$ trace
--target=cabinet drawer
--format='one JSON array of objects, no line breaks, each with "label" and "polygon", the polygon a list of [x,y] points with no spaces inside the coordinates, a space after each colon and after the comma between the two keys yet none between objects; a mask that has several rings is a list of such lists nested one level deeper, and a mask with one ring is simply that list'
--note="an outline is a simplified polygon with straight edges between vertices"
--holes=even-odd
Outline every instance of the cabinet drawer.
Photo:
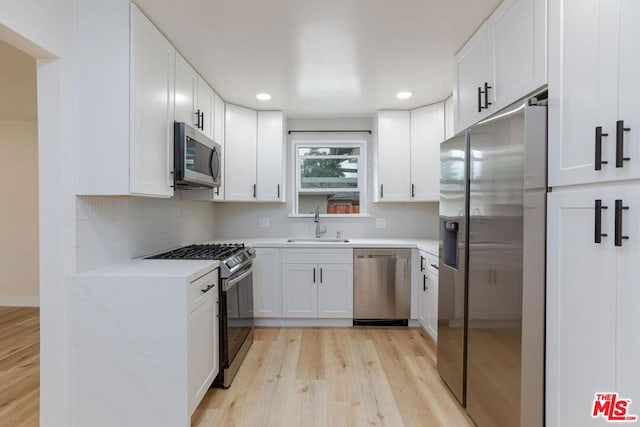
[{"label": "cabinet drawer", "polygon": [[439,272],[439,258],[431,254],[427,254],[426,259],[426,265],[427,271],[437,276]]},{"label": "cabinet drawer", "polygon": [[219,271],[217,267],[215,270],[209,272],[195,280],[189,284],[189,307],[190,311],[194,310],[198,305],[205,301],[210,292],[219,292],[218,284]]},{"label": "cabinet drawer", "polygon": [[311,248],[307,249],[285,249],[282,253],[282,263],[353,263],[353,251],[351,248],[345,249],[336,249]]}]

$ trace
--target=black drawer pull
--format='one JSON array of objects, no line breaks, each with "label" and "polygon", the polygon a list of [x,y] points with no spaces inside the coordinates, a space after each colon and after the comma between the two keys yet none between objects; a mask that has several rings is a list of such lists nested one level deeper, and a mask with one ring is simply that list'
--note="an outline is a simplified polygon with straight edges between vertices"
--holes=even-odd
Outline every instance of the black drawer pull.
[{"label": "black drawer pull", "polygon": [[203,293],[207,293],[210,290],[215,287],[215,284],[212,284],[206,287],[207,288],[201,289],[202,294]]},{"label": "black drawer pull", "polygon": [[599,126],[595,128],[595,161],[594,170],[601,170],[601,164],[606,164],[609,162],[602,160],[602,136],[608,136],[608,133],[603,133],[601,128],[603,127]]},{"label": "black drawer pull", "polygon": [[489,89],[492,89],[492,86],[489,86],[487,81],[484,84],[484,92],[485,104],[484,108],[487,109],[492,103],[488,101],[488,93]]},{"label": "black drawer pull", "polygon": [[436,265],[432,263],[431,262],[430,266],[438,270],[439,270],[439,266]]},{"label": "black drawer pull", "polygon": [[601,231],[602,227],[602,209],[607,209],[608,207],[602,205],[602,200],[598,198],[595,202],[595,209],[594,232],[594,243],[601,243],[601,237],[607,237],[607,233],[603,234]]},{"label": "black drawer pull", "polygon": [[630,131],[630,128],[625,128],[623,119],[616,122],[616,168],[620,168],[624,166],[624,161],[629,161],[631,157],[624,157],[624,132]]},{"label": "black drawer pull", "polygon": [[614,232],[615,240],[614,242],[615,246],[622,246],[622,240],[626,240],[629,239],[629,236],[622,235],[622,211],[630,208],[627,206],[623,206],[623,201],[618,198],[615,202],[615,213]]},{"label": "black drawer pull", "polygon": [[481,87],[479,87],[477,88],[478,92],[477,94],[478,102],[478,111],[479,113],[482,112],[483,107],[482,104],[482,94],[483,92]]},{"label": "black drawer pull", "polygon": [[427,286],[426,281],[427,281],[427,277],[425,274],[423,277],[423,292],[427,290]]}]

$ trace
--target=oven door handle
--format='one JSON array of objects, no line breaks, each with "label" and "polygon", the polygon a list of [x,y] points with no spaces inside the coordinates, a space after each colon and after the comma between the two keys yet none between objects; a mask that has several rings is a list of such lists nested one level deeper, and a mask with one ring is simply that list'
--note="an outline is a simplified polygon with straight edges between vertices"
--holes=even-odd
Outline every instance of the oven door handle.
[{"label": "oven door handle", "polygon": [[251,267],[244,273],[239,276],[225,282],[223,288],[225,292],[229,291],[233,286],[247,277],[253,272],[253,268]]}]

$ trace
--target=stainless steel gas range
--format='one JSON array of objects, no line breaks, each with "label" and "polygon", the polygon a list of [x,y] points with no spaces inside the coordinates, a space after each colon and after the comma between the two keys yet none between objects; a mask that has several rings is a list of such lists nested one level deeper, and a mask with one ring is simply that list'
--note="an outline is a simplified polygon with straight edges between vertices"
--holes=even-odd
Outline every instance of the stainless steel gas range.
[{"label": "stainless steel gas range", "polygon": [[233,380],[253,341],[253,259],[255,255],[255,250],[242,244],[203,244],[187,246],[149,257],[147,259],[169,259],[220,260],[220,281],[221,281],[219,302],[220,354],[220,372],[214,383],[217,387],[228,388]]}]

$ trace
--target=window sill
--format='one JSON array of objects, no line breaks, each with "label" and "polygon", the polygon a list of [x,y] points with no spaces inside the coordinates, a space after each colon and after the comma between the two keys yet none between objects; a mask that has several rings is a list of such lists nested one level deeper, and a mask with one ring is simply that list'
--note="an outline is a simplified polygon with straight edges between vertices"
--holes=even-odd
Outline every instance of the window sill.
[{"label": "window sill", "polygon": [[[341,219],[346,218],[370,218],[372,215],[364,213],[362,214],[329,214],[331,215],[324,214],[320,214],[320,218],[324,219],[339,218]],[[315,214],[289,214],[288,217],[291,218],[314,218]]]}]

